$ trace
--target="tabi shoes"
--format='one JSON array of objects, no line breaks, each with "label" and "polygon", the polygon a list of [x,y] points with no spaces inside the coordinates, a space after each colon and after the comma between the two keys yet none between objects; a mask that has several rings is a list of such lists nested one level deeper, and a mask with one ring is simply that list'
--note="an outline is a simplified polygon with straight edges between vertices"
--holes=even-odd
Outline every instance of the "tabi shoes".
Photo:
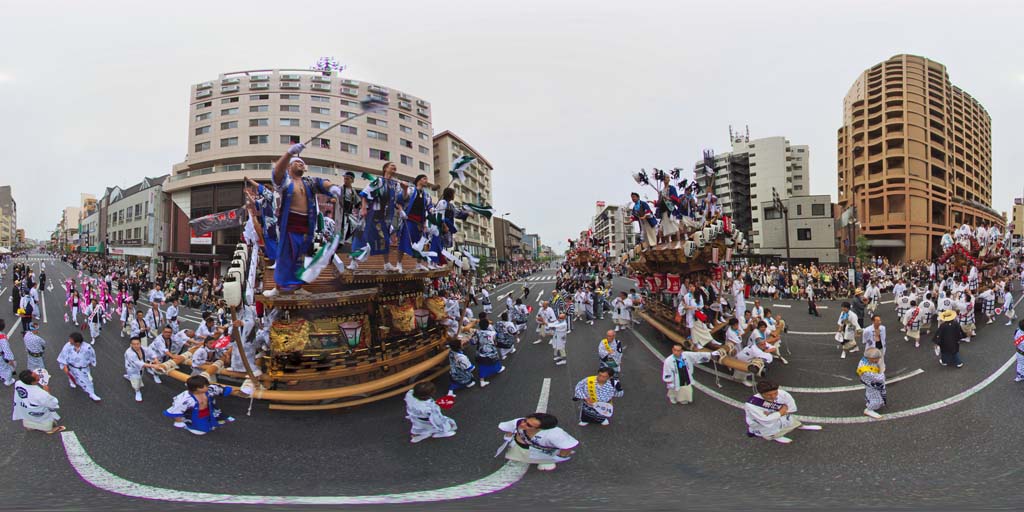
[{"label": "tabi shoes", "polygon": [[136,391],[135,394],[135,401],[138,402],[142,402],[142,395],[140,391]]},{"label": "tabi shoes", "polygon": [[346,267],[348,270],[355,271],[358,269],[358,263],[357,261],[353,259]]},{"label": "tabi shoes", "polygon": [[781,444],[788,444],[792,443],[792,439],[789,438],[784,436],[783,436],[776,438],[772,440],[774,441]]},{"label": "tabi shoes", "polygon": [[415,271],[429,271],[430,269],[426,266],[421,263],[417,264],[414,270]]},{"label": "tabi shoes", "polygon": [[78,388],[77,387],[76,383],[72,380],[69,380],[69,384],[72,389]]},{"label": "tabi shoes", "polygon": [[394,271],[398,273],[403,273],[403,268],[401,264],[402,263],[396,263],[393,268]]},{"label": "tabi shoes", "polygon": [[874,419],[881,419],[882,415],[870,409],[865,408],[863,412],[863,414]]},{"label": "tabi shoes", "polygon": [[431,435],[429,434],[421,434],[419,435],[415,435],[411,437],[410,442],[414,444],[422,441],[431,437]]},{"label": "tabi shoes", "polygon": [[584,421],[580,421],[579,423],[578,421],[578,426],[582,427],[586,427],[588,424],[588,423]]},{"label": "tabi shoes", "polygon": [[491,382],[481,379],[480,382],[480,387],[482,388],[488,386],[490,383]]},{"label": "tabi shoes", "polygon": [[456,431],[449,431],[451,432],[437,433],[434,434],[430,437],[437,438],[445,438],[452,437],[456,435]]},{"label": "tabi shoes", "polygon": [[263,296],[266,297],[270,298],[277,297],[280,293],[278,289],[276,288],[272,288],[274,289],[266,290],[263,292]]},{"label": "tabi shoes", "polygon": [[552,463],[548,463],[544,464],[538,464],[536,468],[540,471],[552,471],[556,469],[556,464]]},{"label": "tabi shoes", "polygon": [[94,393],[93,393],[89,395],[89,398],[95,402],[99,402],[102,400],[101,397],[100,397]]},{"label": "tabi shoes", "polygon": [[195,435],[199,435],[200,436],[205,435],[205,432],[186,427],[186,430],[191,433]]},{"label": "tabi shoes", "polygon": [[391,263],[387,262],[386,262],[383,268],[386,271],[393,271],[396,269],[395,268]]},{"label": "tabi shoes", "polygon": [[534,345],[542,343],[543,339],[539,339],[535,341],[531,344],[535,344]]},{"label": "tabi shoes", "polygon": [[604,419],[600,424],[602,426],[608,426],[610,425],[610,421],[608,419]]},{"label": "tabi shoes", "polygon": [[841,350],[841,359],[845,359],[846,357],[846,350],[842,349]]},{"label": "tabi shoes", "polygon": [[158,375],[153,375],[153,379],[156,384],[161,384],[162,382],[162,381]]}]

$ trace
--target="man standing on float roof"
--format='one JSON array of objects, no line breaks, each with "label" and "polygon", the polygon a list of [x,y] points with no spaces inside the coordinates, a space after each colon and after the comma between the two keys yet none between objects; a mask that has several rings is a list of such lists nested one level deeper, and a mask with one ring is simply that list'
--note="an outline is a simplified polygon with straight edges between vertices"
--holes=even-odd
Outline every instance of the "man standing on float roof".
[{"label": "man standing on float roof", "polygon": [[264,292],[265,296],[272,297],[282,293],[293,292],[306,283],[297,276],[305,257],[311,255],[313,236],[316,228],[318,207],[316,197],[317,193],[332,195],[336,197],[341,195],[341,188],[325,179],[304,177],[307,168],[305,162],[298,156],[305,147],[302,143],[291,145],[286,154],[281,156],[275,164],[272,175],[272,181],[282,197],[279,215],[279,238],[274,277],[276,288]]}]

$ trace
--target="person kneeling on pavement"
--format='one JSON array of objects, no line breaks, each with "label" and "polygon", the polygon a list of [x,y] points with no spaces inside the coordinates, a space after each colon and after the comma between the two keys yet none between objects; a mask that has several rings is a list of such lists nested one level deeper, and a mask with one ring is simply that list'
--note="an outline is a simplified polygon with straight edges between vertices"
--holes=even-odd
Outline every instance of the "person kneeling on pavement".
[{"label": "person kneeling on pavement", "polygon": [[767,440],[772,440],[782,444],[788,444],[793,441],[784,435],[796,429],[817,431],[823,428],[819,425],[805,425],[791,415],[797,411],[797,407],[792,395],[785,391],[779,389],[778,385],[770,381],[762,380],[757,383],[757,394],[753,395],[744,405],[748,437],[760,437]]},{"label": "person kneeling on pavement", "polygon": [[504,444],[500,447],[496,456],[504,452],[507,460],[537,465],[537,470],[550,471],[556,469],[556,464],[569,460],[579,442],[559,427],[557,418],[549,414],[538,412],[528,416],[503,422],[498,427],[504,437]]}]

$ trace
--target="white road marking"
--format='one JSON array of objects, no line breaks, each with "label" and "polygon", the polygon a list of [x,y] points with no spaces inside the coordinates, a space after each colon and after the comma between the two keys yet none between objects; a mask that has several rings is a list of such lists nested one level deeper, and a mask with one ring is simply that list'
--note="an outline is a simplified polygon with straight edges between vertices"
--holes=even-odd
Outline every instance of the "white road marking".
[{"label": "white road marking", "polygon": [[2,287],[4,288],[0,288],[0,296],[4,295],[3,294],[7,289],[6,287]]},{"label": "white road marking", "polygon": [[45,293],[40,292],[40,297],[42,310],[41,313],[43,323],[47,323],[47,318],[45,300]]},{"label": "white road marking", "polygon": [[[793,415],[804,422],[834,424],[852,424],[869,423],[910,417],[934,411],[960,402],[972,396],[982,390],[993,382],[1015,363],[1016,355],[1009,358],[1003,365],[985,379],[968,389],[953,396],[934,403],[901,411],[883,414],[880,419],[875,419],[865,416],[839,417],[825,417],[798,415]],[[726,404],[739,409],[744,409],[744,403],[722,394],[694,380],[693,385],[699,390],[712,397]],[[668,356],[663,356],[640,334],[634,330],[634,334],[654,356],[662,360]],[[790,390],[785,385],[782,389]]]},{"label": "white road marking", "polygon": [[836,331],[809,332],[800,331],[787,331],[787,334],[806,335],[835,335]]},{"label": "white road marking", "polygon": [[777,304],[772,304],[772,307],[781,308],[791,308],[792,306],[793,305]]},{"label": "white road marking", "polygon": [[19,317],[13,324],[6,336],[10,339],[17,327],[21,325],[21,320]]},{"label": "white road marking", "polygon": [[[796,387],[784,386],[785,390],[794,393],[820,394],[856,391],[863,391],[864,385],[851,385],[847,386],[828,387],[816,388]],[[924,373],[924,370],[920,368],[906,374],[890,379],[886,379],[886,386]]]},{"label": "white road marking", "polygon": [[894,300],[890,300],[888,301],[879,301],[880,306],[881,305],[890,304],[895,302]]},{"label": "white road marking", "polygon": [[[377,495],[349,496],[272,496],[206,493],[162,488],[132,482],[111,473],[92,460],[74,432],[62,432],[61,436],[70,464],[84,481],[100,490],[128,497],[184,503],[198,503],[274,505],[353,505],[398,504],[436,502],[478,497],[507,489],[521,480],[527,472],[529,465],[509,460],[497,471],[481,479],[441,489]],[[550,394],[551,378],[544,378],[536,412],[546,412]]]}]

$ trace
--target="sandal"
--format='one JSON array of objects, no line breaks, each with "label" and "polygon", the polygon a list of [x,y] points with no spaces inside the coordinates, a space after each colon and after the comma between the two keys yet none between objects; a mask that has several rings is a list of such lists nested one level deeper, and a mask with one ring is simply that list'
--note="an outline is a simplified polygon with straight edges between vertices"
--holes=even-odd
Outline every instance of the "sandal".
[{"label": "sandal", "polygon": [[53,429],[47,432],[46,433],[51,435],[57,433],[67,430],[65,426],[58,426]]}]

